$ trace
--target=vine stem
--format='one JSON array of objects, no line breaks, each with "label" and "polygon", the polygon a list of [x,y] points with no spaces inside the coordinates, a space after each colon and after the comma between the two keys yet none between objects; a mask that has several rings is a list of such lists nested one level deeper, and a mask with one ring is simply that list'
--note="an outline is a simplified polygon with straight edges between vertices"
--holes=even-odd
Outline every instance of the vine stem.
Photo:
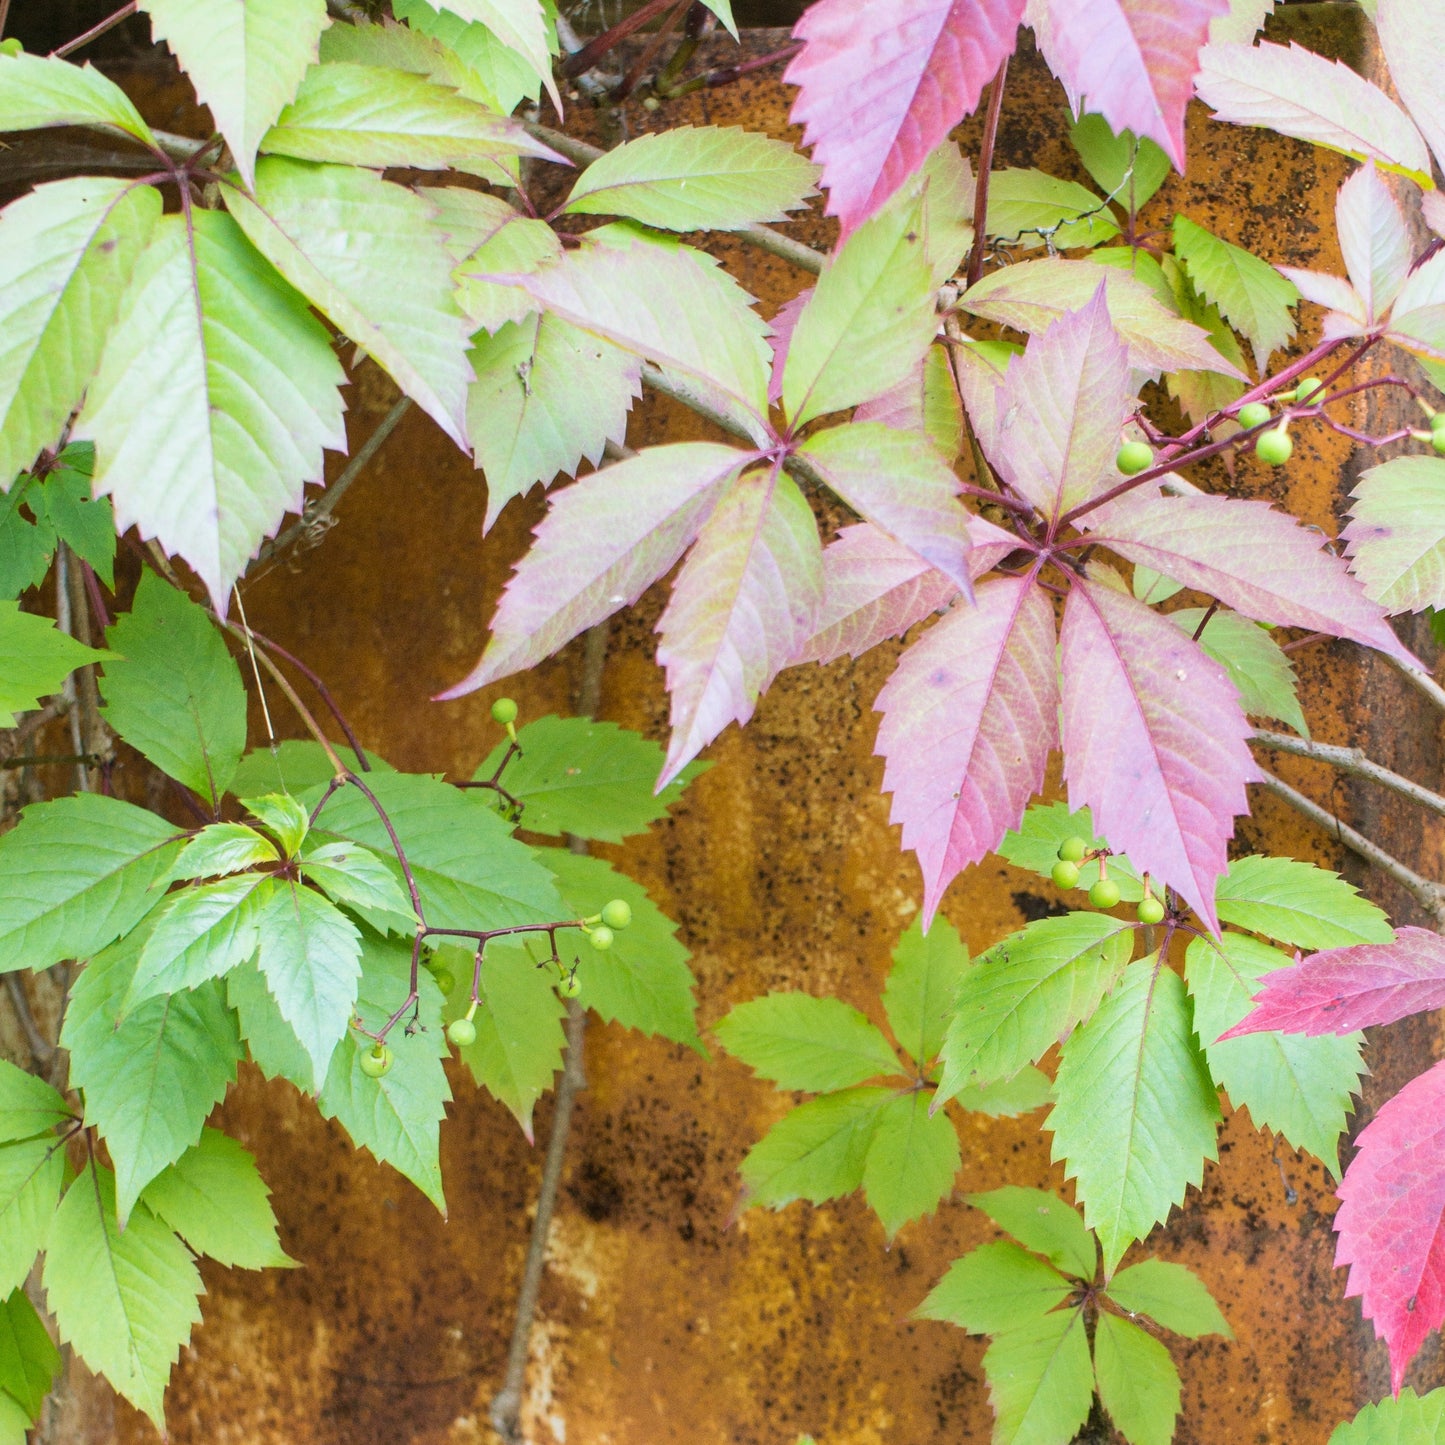
[{"label": "vine stem", "polygon": [[10,6],[10,0],[0,0],[0,38],[3,38]]},{"label": "vine stem", "polygon": [[974,239],[966,270],[966,288],[974,286],[981,279],[986,247],[986,227],[989,182],[1010,58],[1005,56],[992,82],[979,159],[979,168],[976,180],[973,218]]},{"label": "vine stem", "polygon": [[120,9],[85,32],[51,52],[51,58],[64,58],[103,35],[135,13],[138,7],[137,0],[130,0]]},{"label": "vine stem", "polygon": [[1372,781],[1440,815],[1445,815],[1445,797],[1388,769],[1371,759],[1359,748],[1337,746],[1264,730],[1256,730],[1250,740],[1267,749],[1325,763],[1344,773]]}]

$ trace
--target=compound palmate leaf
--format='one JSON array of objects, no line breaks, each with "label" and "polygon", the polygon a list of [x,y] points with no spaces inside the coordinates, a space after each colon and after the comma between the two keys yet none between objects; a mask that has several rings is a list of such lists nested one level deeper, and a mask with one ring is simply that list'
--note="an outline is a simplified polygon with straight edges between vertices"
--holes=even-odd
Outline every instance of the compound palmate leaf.
[{"label": "compound palmate leaf", "polygon": [[784,1090],[835,1091],[877,1076],[901,1073],[901,1066],[881,1032],[856,1009],[841,1000],[792,992],[773,993],[741,1003],[713,1027],[727,1051]]}]

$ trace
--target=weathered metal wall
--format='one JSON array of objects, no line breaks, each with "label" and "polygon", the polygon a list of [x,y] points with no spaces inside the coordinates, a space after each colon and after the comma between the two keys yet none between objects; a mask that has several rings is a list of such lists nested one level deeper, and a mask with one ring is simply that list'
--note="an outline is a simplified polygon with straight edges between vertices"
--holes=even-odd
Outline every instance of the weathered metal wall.
[{"label": "weathered metal wall", "polygon": [[[786,1445],[805,1430],[827,1445],[918,1445],[989,1437],[981,1341],[907,1316],[952,1258],[992,1234],[960,1195],[1006,1182],[1065,1187],[1037,1121],[963,1120],[964,1167],[955,1196],[885,1250],[881,1228],[860,1202],[745,1214],[729,1227],[739,1158],[789,1103],[737,1065],[594,1023],[534,1338],[524,1419],[530,1440],[578,1445]],[[541,1161],[506,1114],[457,1071],[442,1147],[451,1217],[444,1222],[410,1186],[353,1149],[304,1099],[245,1070],[219,1121],[253,1150],[274,1190],[285,1246],[305,1268],[257,1276],[206,1267],[205,1318],[174,1377],[168,1412],[175,1445],[463,1445],[492,1440],[486,1408],[500,1381]],[[715,765],[652,837],[607,853],[646,883],[693,948],[703,1024],[769,987],[837,992],[874,1016],[890,949],[919,904],[916,872],[888,824],[870,707],[896,652],[886,647],[859,662],[785,673],[745,731],[731,730],[710,750]],[[484,483],[429,422],[412,413],[347,498],[323,544],[248,588],[250,620],[321,670],[367,742],[400,766],[467,774],[495,740],[486,695],[439,707],[425,699],[472,664],[500,588],[543,508],[537,499],[510,507],[485,543],[480,534]],[[1239,1338],[1179,1348],[1186,1387],[1180,1442],[1317,1442],[1381,1386],[1380,1358],[1332,1266],[1331,1195],[1324,1171],[1233,1116],[1222,1129],[1220,1162],[1148,1247],[1199,1270],[1216,1293]],[[1327,153],[1258,132],[1212,126],[1198,109],[1190,118],[1190,176],[1170,180],[1145,215],[1162,229],[1176,210],[1272,259],[1338,270],[1331,207],[1346,165]],[[1332,644],[1299,655],[1308,709],[1320,738],[1343,742],[1363,732],[1433,783],[1440,763],[1436,730],[1388,671]],[[1355,465],[1339,439],[1302,428],[1290,467],[1272,474],[1248,460],[1213,486],[1276,499],[1330,531]],[[999,162],[1073,173],[1062,95],[1031,53],[1012,70]],[[667,707],[652,654],[658,597],[613,629],[601,715],[662,737]],[[1037,880],[992,861],[953,886],[944,911],[978,951],[1053,898]],[[785,90],[767,77],[626,118],[634,129],[710,119],[787,134]],[[1273,801],[1261,800],[1239,843],[1337,864],[1342,855]],[[528,715],[566,709],[581,663],[577,645],[535,674],[506,685]],[[732,246],[727,258],[770,315],[805,279],[782,262]],[[1394,810],[1366,811],[1404,857],[1438,866],[1440,840]],[[633,443],[701,434],[700,424],[670,404],[649,398],[636,411]],[[351,396],[352,442],[365,438],[394,395],[367,367]],[[1345,7],[1309,7],[1315,47],[1345,54],[1354,35]],[[1422,1066],[1430,1032],[1419,1028],[1382,1054],[1392,1087]],[[1281,763],[1280,773],[1349,813],[1365,805],[1305,766]],[[134,88],[172,129],[186,120],[140,72]],[[153,1439],[145,1422],[118,1404],[114,1439]],[[802,223],[798,235],[825,243],[820,224]]]}]

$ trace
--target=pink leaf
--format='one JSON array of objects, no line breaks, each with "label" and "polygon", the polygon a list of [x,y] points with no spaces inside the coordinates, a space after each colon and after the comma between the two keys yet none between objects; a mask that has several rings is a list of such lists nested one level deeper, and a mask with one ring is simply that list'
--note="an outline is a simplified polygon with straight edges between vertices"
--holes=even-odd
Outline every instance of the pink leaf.
[{"label": "pink leaf", "polygon": [[798,320],[813,294],[814,288],[808,287],[788,301],[775,313],[770,323],[772,333],[769,340],[773,355],[768,393],[768,400],[771,406],[781,401],[783,376],[789,345]]},{"label": "pink leaf", "polygon": [[924,879],[924,924],[930,922],[949,883],[964,868],[988,854],[1010,828],[1017,828],[1029,799],[1043,783],[1048,754],[1056,738],[1058,697],[1054,612],[1048,596],[1029,579],[997,578],[980,584],[974,607],[958,606],[907,651],[874,706],[884,714],[875,751],[885,757],[884,789],[895,794],[890,820],[902,824],[904,846],[917,852]]},{"label": "pink leaf", "polygon": [[804,143],[813,146],[828,194],[827,214],[839,216],[843,237],[876,212],[960,120],[976,107],[983,87],[1014,48],[1024,0],[821,0],[807,9],[793,32],[805,45],[784,76],[801,89],[791,119],[805,127]]},{"label": "pink leaf", "polygon": [[1390,1023],[1406,1016],[1445,1007],[1445,939],[1431,930],[1402,926],[1391,943],[1355,945],[1318,952],[1268,976],[1261,991],[1254,996],[1254,1009],[1222,1039],[1270,1030],[1311,1035],[1346,1034],[1362,1028]]},{"label": "pink leaf", "polygon": [[989,457],[1012,488],[1050,521],[1119,481],[1113,462],[1133,402],[1128,356],[1113,327],[1102,281],[1090,302],[1080,311],[1068,313],[1031,341],[1023,355],[1014,357],[995,395],[996,449]]},{"label": "pink leaf", "polygon": [[1130,560],[1211,595],[1250,618],[1276,625],[1300,627],[1354,640],[1405,661],[1412,658],[1389,628],[1383,607],[1365,597],[1361,584],[1348,574],[1344,560],[1323,549],[1324,537],[1263,501],[1246,501],[1205,494],[1182,497],[1132,497],[1111,508],[1096,540]]},{"label": "pink leaf", "polygon": [[822,596],[821,546],[811,508],[791,479],[779,467],[746,475],[726,495],[703,526],[659,624],[658,660],[665,666],[671,701],[672,739],[658,787],[662,788],[731,721],[747,722],[761,693],[812,633]]},{"label": "pink leaf", "polygon": [[969,543],[968,514],[958,499],[960,481],[925,434],[899,431],[876,422],[858,422],[820,432],[804,442],[796,452],[814,467],[831,490],[868,521],[917,553],[921,559],[950,578],[965,595],[972,596],[972,581],[967,562]]},{"label": "pink leaf", "polygon": [[1445,195],[1437,189],[1425,193],[1421,200],[1422,215],[1430,228],[1438,237],[1445,238]]},{"label": "pink leaf", "polygon": [[1040,39],[1048,59],[1070,96],[1087,96],[1089,109],[1102,114],[1116,133],[1128,129],[1159,144],[1181,173],[1185,166],[1184,118],[1200,51],[1207,39],[1210,20],[1229,11],[1229,0],[1047,0],[1046,36]]},{"label": "pink leaf", "polygon": [[[824,599],[813,634],[794,661],[829,663],[846,654],[857,657],[883,641],[903,636],[908,630],[958,597],[960,589],[947,577],[928,566],[917,554],[866,522],[845,528],[823,553]],[[971,545],[968,555],[969,573],[976,580],[1021,545],[1018,538],[978,516],[968,516]]]},{"label": "pink leaf", "polygon": [[1363,300],[1366,322],[1371,324],[1386,315],[1410,271],[1412,250],[1406,224],[1397,202],[1380,177],[1372,160],[1343,183],[1336,202],[1337,232],[1346,267],[1355,292]]},{"label": "pink leaf", "polygon": [[1346,1296],[1360,1296],[1362,1312],[1389,1346],[1393,1392],[1399,1393],[1407,1367],[1428,1334],[1445,1320],[1445,1065],[1443,1061],[1413,1080],[1383,1106],[1357,1139],[1357,1152],[1337,1191],[1341,1204],[1333,1223],[1339,1237],[1334,1265],[1350,1267]]},{"label": "pink leaf", "polygon": [[1411,350],[1423,353],[1437,360],[1445,360],[1445,251],[1440,251],[1426,260],[1411,273],[1397,296],[1388,334],[1389,338]]},{"label": "pink leaf", "polygon": [[1438,158],[1445,165],[1445,95],[1441,91],[1440,58],[1445,52],[1445,11],[1436,0],[1380,0],[1375,15],[1377,31],[1393,85]]},{"label": "pink leaf", "polygon": [[1216,878],[1225,871],[1234,817],[1247,810],[1245,785],[1261,776],[1244,740],[1252,733],[1228,674],[1167,618],[1104,583],[1076,579],[1066,603],[1062,633],[1064,775],[1071,809],[1090,806],[1097,831],[1158,882],[1172,884],[1217,933],[1213,896]]},{"label": "pink leaf", "polygon": [[1327,273],[1280,265],[1275,268],[1295,285],[1304,299],[1329,309],[1331,314],[1340,318],[1345,325],[1354,327],[1354,331],[1339,329],[1335,334],[1346,335],[1363,334],[1368,328],[1366,321],[1366,303],[1346,279]]},{"label": "pink leaf", "polygon": [[536,529],[536,540],[510,579],[493,620],[492,635],[480,662],[462,681],[438,695],[439,700],[455,698],[542,661],[578,634],[632,602],[676,563],[716,505],[729,479],[754,455],[715,443],[691,442],[656,447],[579,480],[553,495],[548,513]]}]

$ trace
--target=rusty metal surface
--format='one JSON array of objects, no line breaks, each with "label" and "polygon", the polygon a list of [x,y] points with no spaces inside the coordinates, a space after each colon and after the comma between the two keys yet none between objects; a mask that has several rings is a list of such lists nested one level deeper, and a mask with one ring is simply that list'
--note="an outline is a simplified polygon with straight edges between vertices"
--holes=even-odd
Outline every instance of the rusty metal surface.
[{"label": "rusty metal surface", "polygon": [[[533,1348],[524,1420],[530,1441],[576,1445],[789,1445],[802,1430],[828,1445],[907,1445],[988,1439],[991,1419],[980,1367],[983,1342],[907,1316],[952,1258],[993,1233],[959,1196],[1007,1182],[1063,1187],[1037,1120],[963,1119],[960,1187],[935,1216],[908,1227],[890,1252],[861,1202],[745,1214],[729,1227],[739,1158],[789,1102],[737,1065],[594,1023]],[[451,1216],[445,1222],[407,1183],[358,1152],[303,1099],[245,1069],[218,1122],[256,1152],[299,1270],[253,1275],[206,1266],[205,1316],[172,1382],[168,1416],[175,1445],[463,1445],[492,1440],[486,1407],[500,1380],[540,1164],[509,1116],[456,1070],[442,1153]],[[870,707],[897,651],[886,647],[860,661],[785,673],[746,730],[730,729],[675,817],[644,840],[604,852],[645,882],[693,948],[703,1025],[768,987],[838,993],[876,1017],[889,951],[919,903],[917,873],[888,824]],[[365,740],[400,767],[467,773],[495,741],[485,694],[442,706],[425,699],[471,667],[500,587],[542,509],[537,497],[510,507],[482,541],[483,481],[429,422],[412,413],[347,498],[323,543],[248,588],[251,622],[321,670]],[[1378,1367],[1332,1265],[1331,1195],[1324,1171],[1232,1116],[1221,1133],[1220,1162],[1147,1248],[1199,1270],[1216,1293],[1239,1338],[1176,1348],[1185,1382],[1181,1443],[1319,1442],[1378,1387]],[[1170,179],[1146,216],[1164,227],[1175,209],[1272,259],[1337,269],[1331,212],[1344,161],[1262,132],[1213,127],[1201,111],[1190,115],[1190,177]],[[1367,731],[1386,756],[1433,783],[1440,765],[1436,722],[1352,647],[1308,648],[1299,659],[1317,737],[1342,742]],[[1303,429],[1284,474],[1247,462],[1209,485],[1276,499],[1331,531],[1353,464],[1344,442]],[[652,654],[661,598],[652,595],[614,630],[600,715],[662,737],[667,705]],[[1075,175],[1061,93],[1030,54],[1012,72],[999,161]],[[978,952],[1055,896],[1035,879],[990,861],[953,886],[944,911]],[[786,95],[772,78],[757,79],[629,117],[630,124],[738,123],[786,135]],[[1340,854],[1269,799],[1240,827],[1240,845],[1336,863]],[[1409,859],[1439,863],[1439,842],[1412,819],[1339,789],[1338,806],[1382,833]],[[506,688],[528,716],[567,707],[581,646]],[[769,313],[805,281],[780,260],[724,245],[728,261]],[[652,397],[637,408],[633,444],[704,433],[690,414]],[[391,386],[368,366],[348,397],[354,447],[391,404]],[[177,93],[136,70],[129,84],[159,124],[186,128]],[[69,1437],[66,1445],[151,1441],[150,1427],[121,1403],[115,1429]],[[1389,1077],[1416,1072],[1434,1039],[1418,1028],[1383,1053]],[[1357,41],[1327,6],[1316,47],[1347,52]],[[1280,773],[1324,799],[1331,779],[1283,758]],[[796,234],[823,243],[827,231],[807,221]]]}]

